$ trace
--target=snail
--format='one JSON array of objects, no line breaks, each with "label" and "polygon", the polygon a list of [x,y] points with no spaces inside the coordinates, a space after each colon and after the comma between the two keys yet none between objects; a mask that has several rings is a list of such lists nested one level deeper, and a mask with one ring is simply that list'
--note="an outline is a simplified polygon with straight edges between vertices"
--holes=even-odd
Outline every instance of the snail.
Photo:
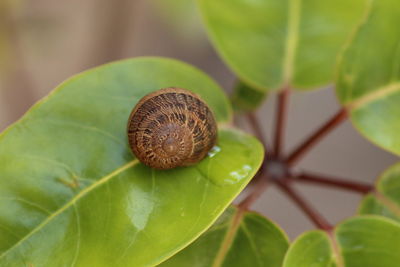
[{"label": "snail", "polygon": [[195,164],[204,158],[212,147],[216,144],[217,136],[217,125],[213,113],[204,101],[197,95],[190,91],[179,88],[170,87],[158,90],[143,97],[134,108],[128,120],[128,137],[130,148],[135,155],[141,162],[150,167],[157,169],[169,169],[182,166],[187,166]]}]

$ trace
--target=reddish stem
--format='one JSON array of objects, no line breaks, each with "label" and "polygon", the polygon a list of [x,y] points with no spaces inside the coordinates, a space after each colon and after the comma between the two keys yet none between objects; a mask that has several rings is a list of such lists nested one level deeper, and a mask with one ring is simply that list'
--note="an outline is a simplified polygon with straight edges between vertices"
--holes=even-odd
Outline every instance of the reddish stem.
[{"label": "reddish stem", "polygon": [[348,113],[346,109],[342,108],[330,119],[323,125],[303,143],[296,148],[285,160],[288,165],[291,166],[301,159],[303,155],[307,153],[311,148],[327,134],[330,132],[343,122],[348,117]]},{"label": "reddish stem", "polygon": [[286,178],[287,179],[280,180],[276,180],[277,185],[278,184],[282,191],[284,191],[304,212],[315,225],[319,228],[326,231],[330,231],[332,229],[332,225],[321,215],[297,192],[295,190],[290,183],[290,181]]},{"label": "reddish stem", "polygon": [[284,131],[286,123],[287,115],[287,107],[289,92],[289,87],[286,87],[284,90],[279,93],[278,98],[278,102],[275,121],[275,125],[274,148],[274,156],[278,158],[280,157],[283,147],[284,135]]},{"label": "reddish stem", "polygon": [[262,195],[267,188],[269,183],[268,182],[266,175],[264,171],[262,171],[258,180],[257,184],[253,185],[255,186],[254,192],[253,190],[245,199],[240,202],[238,206],[239,208],[244,210],[248,210],[251,205]]},{"label": "reddish stem", "polygon": [[262,143],[265,149],[267,156],[269,152],[269,151],[267,142],[260,125],[254,113],[248,113],[247,116],[249,122],[256,136]]},{"label": "reddish stem", "polygon": [[309,173],[302,173],[302,174],[294,176],[294,181],[307,182],[312,183],[316,183],[324,185],[336,187],[352,191],[361,193],[362,194],[367,194],[373,191],[374,187],[371,185],[363,183],[348,181],[343,179],[328,177],[322,177],[318,175],[314,175]]}]

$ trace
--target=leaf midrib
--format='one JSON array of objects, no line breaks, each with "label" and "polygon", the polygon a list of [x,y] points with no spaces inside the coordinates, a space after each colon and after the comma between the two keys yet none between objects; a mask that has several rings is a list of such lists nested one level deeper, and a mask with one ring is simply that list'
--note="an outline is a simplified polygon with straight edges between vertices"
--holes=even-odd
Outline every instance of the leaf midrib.
[{"label": "leaf midrib", "polygon": [[378,191],[374,193],[374,195],[378,201],[382,204],[387,208],[388,208],[390,212],[391,212],[395,215],[400,217],[400,206],[394,201],[383,193],[383,192]]},{"label": "leaf midrib", "polygon": [[395,82],[379,88],[365,95],[350,103],[349,103],[348,107],[353,110],[361,108],[375,101],[383,98],[389,95],[400,91],[400,82]]},{"label": "leaf midrib", "polygon": [[213,267],[217,267],[221,266],[232,244],[238,230],[243,217],[244,217],[245,211],[242,209],[237,209],[236,213],[232,219],[232,223],[230,225],[218,251],[212,265]]},{"label": "leaf midrib", "polygon": [[344,267],[344,259],[341,250],[339,242],[337,239],[335,234],[334,231],[331,231],[326,233],[330,242],[331,247],[334,257],[333,261],[336,263],[337,267]]},{"label": "leaf midrib", "polygon": [[107,182],[113,178],[134,166],[139,163],[139,160],[135,159],[118,168],[109,174],[101,178],[87,187],[82,190],[70,200],[62,206],[55,212],[49,216],[41,223],[32,230],[24,237],[0,255],[0,260],[8,253],[28,239],[44,227],[55,218],[77,202],[79,200],[92,191],[96,188]]},{"label": "leaf midrib", "polygon": [[301,9],[301,0],[289,0],[288,21],[288,29],[286,43],[285,48],[286,46],[283,62],[283,81],[284,85],[291,84],[293,77],[294,61],[297,47],[298,43],[299,33],[300,15]]}]

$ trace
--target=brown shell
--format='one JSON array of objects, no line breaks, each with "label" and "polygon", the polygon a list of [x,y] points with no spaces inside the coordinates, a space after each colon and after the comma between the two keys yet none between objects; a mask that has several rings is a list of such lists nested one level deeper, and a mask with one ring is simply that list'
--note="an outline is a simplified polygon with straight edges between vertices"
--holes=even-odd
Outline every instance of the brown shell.
[{"label": "brown shell", "polygon": [[215,145],[217,137],[217,126],[212,112],[206,104],[199,96],[187,90],[178,88],[165,88],[149,94],[142,98],[135,107],[130,116],[128,123],[128,136],[130,147],[137,158],[143,163],[153,168],[160,169],[168,169],[195,164],[205,157],[210,149]]}]

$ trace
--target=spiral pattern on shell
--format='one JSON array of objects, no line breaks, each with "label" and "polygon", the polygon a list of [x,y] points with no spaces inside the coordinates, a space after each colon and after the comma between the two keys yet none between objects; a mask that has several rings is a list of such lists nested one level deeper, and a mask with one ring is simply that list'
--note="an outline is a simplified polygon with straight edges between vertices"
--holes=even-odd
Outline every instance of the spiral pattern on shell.
[{"label": "spiral pattern on shell", "polygon": [[140,100],[131,113],[128,123],[128,136],[130,147],[137,158],[143,163],[153,168],[160,169],[169,169],[181,166],[188,166],[196,163],[205,157],[210,149],[215,145],[217,137],[217,126],[212,112],[206,104],[199,96],[185,89],[171,87],[159,90],[147,95]]}]

